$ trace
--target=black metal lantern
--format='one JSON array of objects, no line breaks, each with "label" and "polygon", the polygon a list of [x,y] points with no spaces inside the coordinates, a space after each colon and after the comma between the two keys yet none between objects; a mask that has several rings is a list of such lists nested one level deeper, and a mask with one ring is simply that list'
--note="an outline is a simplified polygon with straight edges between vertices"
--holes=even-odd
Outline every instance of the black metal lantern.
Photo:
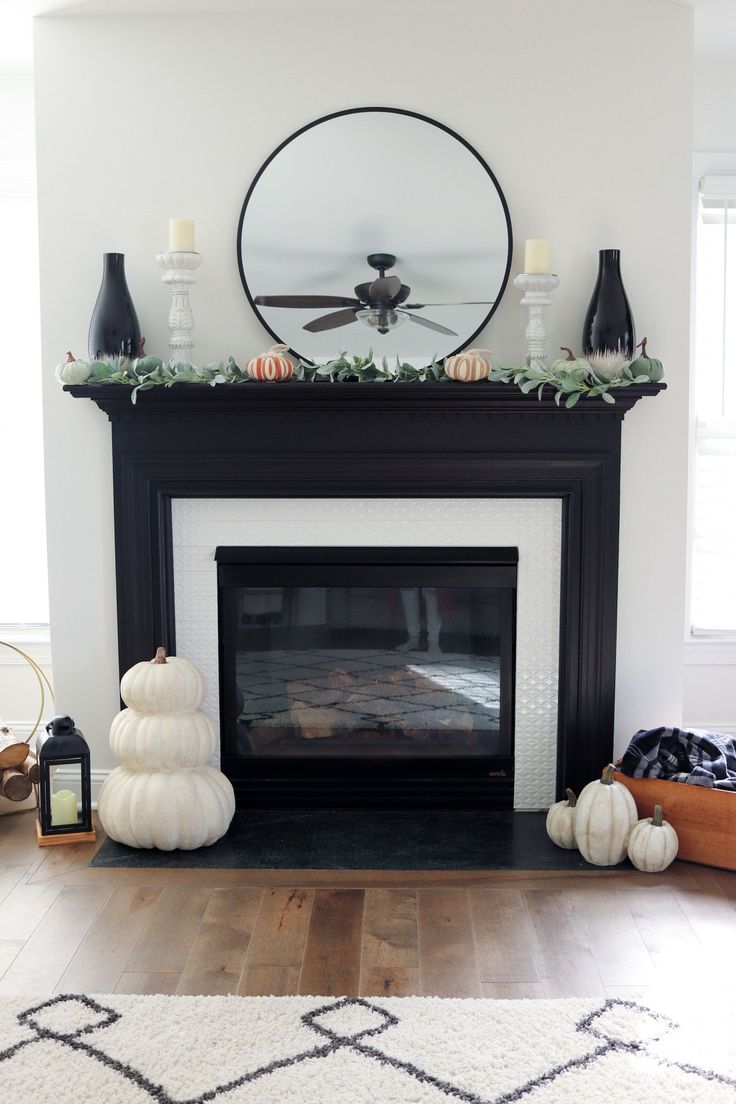
[{"label": "black metal lantern", "polygon": [[[69,842],[94,841],[95,833],[92,823],[90,751],[85,739],[69,716],[55,716],[46,727],[45,734],[38,737],[37,744],[39,775],[39,808],[37,831],[39,846]],[[72,769],[69,773],[75,774],[81,795],[81,811],[78,807],[77,792],[71,789],[52,789],[52,779],[55,768],[64,766]]]}]

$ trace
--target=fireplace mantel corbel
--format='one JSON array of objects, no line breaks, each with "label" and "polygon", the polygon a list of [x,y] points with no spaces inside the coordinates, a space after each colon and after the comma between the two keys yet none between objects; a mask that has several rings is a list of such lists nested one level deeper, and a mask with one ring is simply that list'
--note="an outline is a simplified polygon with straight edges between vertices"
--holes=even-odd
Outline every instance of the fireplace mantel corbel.
[{"label": "fireplace mantel corbel", "polygon": [[597,775],[612,755],[615,678],[621,427],[624,416],[640,399],[663,391],[665,384],[634,385],[617,390],[615,403],[583,397],[571,411],[557,406],[551,393],[538,399],[506,384],[246,384],[183,384],[141,392],[133,406],[129,388],[121,385],[84,385],[64,387],[73,397],[92,399],[110,418],[112,433],[119,659],[121,673],[161,645],[176,653],[171,502],[174,497],[439,498],[559,497],[562,501],[562,577],[560,641],[558,790],[576,789]]}]

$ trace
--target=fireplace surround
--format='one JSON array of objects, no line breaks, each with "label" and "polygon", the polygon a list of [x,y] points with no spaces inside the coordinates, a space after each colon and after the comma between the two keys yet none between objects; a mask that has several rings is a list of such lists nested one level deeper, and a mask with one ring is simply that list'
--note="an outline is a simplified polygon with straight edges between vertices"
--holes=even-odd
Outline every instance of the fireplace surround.
[{"label": "fireplace surround", "polygon": [[176,498],[477,498],[558,498],[562,507],[562,553],[556,789],[578,788],[596,774],[612,753],[614,700],[619,497],[620,433],[623,416],[641,398],[662,391],[664,384],[637,385],[618,392],[615,405],[588,398],[569,411],[557,408],[552,397],[525,396],[503,384],[328,385],[179,386],[141,393],[134,407],[127,388],[112,386],[67,386],[75,398],[92,398],[112,422],[119,662],[121,673],[161,644],[176,652],[172,502]]}]

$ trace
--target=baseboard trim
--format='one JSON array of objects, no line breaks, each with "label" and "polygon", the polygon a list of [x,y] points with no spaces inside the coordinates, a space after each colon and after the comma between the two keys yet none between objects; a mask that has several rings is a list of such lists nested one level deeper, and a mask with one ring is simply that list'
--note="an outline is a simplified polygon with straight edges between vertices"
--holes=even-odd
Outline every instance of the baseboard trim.
[{"label": "baseboard trim", "polygon": [[[104,769],[91,769],[91,785],[92,807],[96,809],[100,789],[102,785],[111,772],[112,768]],[[58,785],[68,785],[73,788],[74,782],[79,778],[79,774],[72,769],[61,767],[56,770],[55,778]]]}]

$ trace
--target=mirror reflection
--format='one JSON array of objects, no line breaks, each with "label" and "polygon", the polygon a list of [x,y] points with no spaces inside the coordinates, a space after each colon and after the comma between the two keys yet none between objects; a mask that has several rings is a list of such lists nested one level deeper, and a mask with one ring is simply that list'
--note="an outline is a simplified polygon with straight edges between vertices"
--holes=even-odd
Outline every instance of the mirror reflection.
[{"label": "mirror reflection", "polygon": [[331,359],[342,348],[357,354],[372,348],[376,356],[421,362],[443,358],[466,346],[486,324],[499,303],[508,278],[511,250],[511,226],[505,199],[490,168],[464,140],[435,121],[408,112],[370,108],[343,112],[312,123],[282,144],[261,168],[244,201],[238,232],[238,258],[245,291],[256,313],[270,333],[306,360]]}]

